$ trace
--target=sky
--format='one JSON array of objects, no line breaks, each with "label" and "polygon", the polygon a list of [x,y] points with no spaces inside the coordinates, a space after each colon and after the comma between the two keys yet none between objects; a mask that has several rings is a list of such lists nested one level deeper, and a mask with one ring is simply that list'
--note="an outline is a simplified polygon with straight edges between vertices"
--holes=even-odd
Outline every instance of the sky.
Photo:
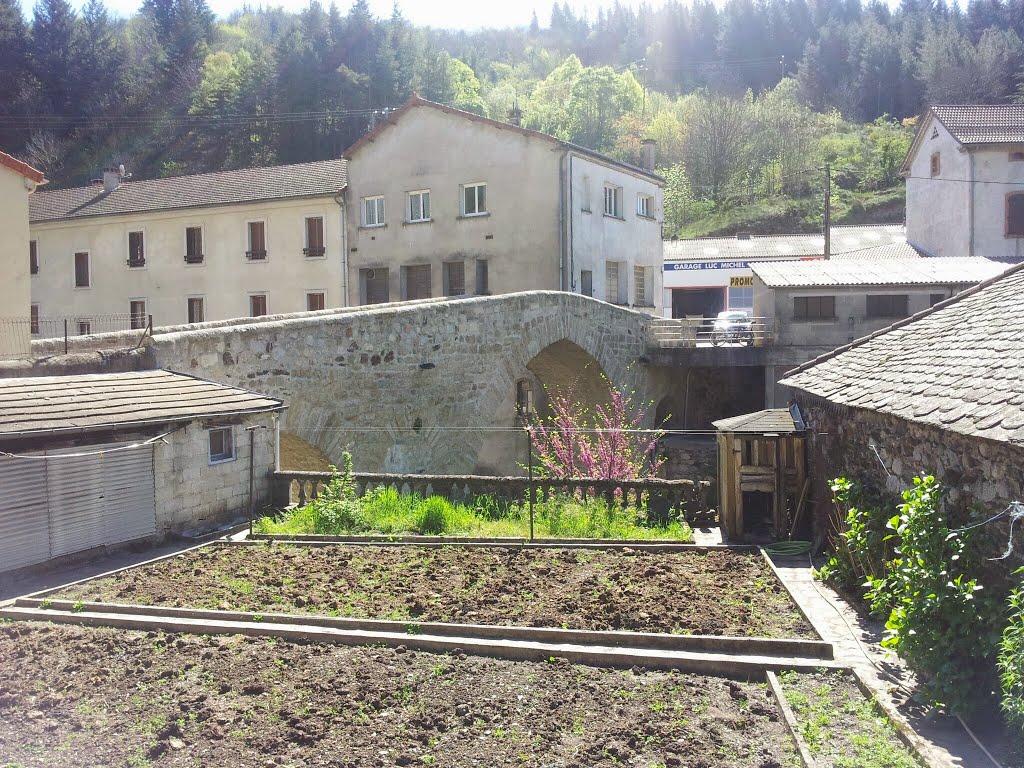
[{"label": "sky", "polygon": [[[495,4],[473,0],[400,0],[399,4],[406,18],[416,25],[470,30],[485,27],[526,26],[529,22],[535,9],[542,26],[547,26],[552,4],[551,0],[500,0]],[[112,14],[123,16],[132,15],[141,6],[141,0],[104,0]],[[585,11],[591,19],[595,16],[599,7],[612,5],[613,0],[570,0],[569,5],[578,13]],[[249,4],[279,6],[293,12],[308,6],[308,0],[250,0]],[[216,14],[223,16],[246,4],[245,0],[206,0]],[[390,17],[392,8],[392,0],[368,0],[372,12],[379,17]],[[25,15],[30,17],[35,0],[21,0]],[[335,0],[343,13],[351,6],[351,0]],[[620,0],[620,4],[636,7],[640,0]],[[78,9],[85,4],[85,0],[70,0]],[[320,0],[326,7],[331,0]]]}]

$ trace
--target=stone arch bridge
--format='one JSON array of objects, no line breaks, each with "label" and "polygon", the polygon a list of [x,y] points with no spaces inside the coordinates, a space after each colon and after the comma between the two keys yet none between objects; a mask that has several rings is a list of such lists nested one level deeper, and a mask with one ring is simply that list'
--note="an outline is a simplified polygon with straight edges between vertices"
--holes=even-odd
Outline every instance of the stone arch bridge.
[{"label": "stone arch bridge", "polygon": [[451,300],[431,300],[162,328],[156,331],[149,348],[152,364],[277,396],[289,405],[282,428],[318,446],[335,462],[351,447],[358,471],[418,473],[516,473],[516,462],[526,460],[526,437],[517,423],[517,388],[530,389],[543,401],[543,388],[558,390],[573,385],[583,401],[598,402],[602,399],[602,374],[618,387],[634,391],[643,402],[658,401],[666,389],[665,375],[645,366],[645,346],[651,316],[578,295],[550,290]]}]

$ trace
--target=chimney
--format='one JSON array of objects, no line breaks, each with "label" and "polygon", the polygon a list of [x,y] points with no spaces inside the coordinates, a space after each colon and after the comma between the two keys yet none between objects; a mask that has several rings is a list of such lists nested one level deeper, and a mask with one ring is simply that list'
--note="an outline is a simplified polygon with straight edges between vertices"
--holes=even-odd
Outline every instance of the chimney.
[{"label": "chimney", "polygon": [[514,99],[513,105],[508,114],[508,120],[509,124],[515,127],[521,127],[521,122],[523,114],[522,110],[518,106],[517,99]]},{"label": "chimney", "polygon": [[653,172],[655,170],[656,148],[656,141],[653,139],[644,139],[642,142],[642,168]]},{"label": "chimney", "polygon": [[105,192],[109,193],[114,191],[119,187],[121,182],[125,177],[124,166],[121,165],[116,167],[109,167],[103,170],[103,184]]}]

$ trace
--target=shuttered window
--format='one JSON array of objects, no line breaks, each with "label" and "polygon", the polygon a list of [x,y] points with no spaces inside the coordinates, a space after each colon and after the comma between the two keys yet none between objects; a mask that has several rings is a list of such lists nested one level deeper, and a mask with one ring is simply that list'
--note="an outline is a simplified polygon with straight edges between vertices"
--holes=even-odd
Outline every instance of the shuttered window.
[{"label": "shuttered window", "polygon": [[404,299],[409,300],[431,298],[431,270],[430,265],[415,265],[403,268],[405,275],[405,294]]},{"label": "shuttered window", "polygon": [[634,304],[638,306],[646,306],[650,303],[648,299],[647,290],[647,269],[642,266],[634,266],[635,295]]},{"label": "shuttered window", "polygon": [[37,242],[36,240],[31,240],[29,244],[30,248],[30,274],[34,275],[39,273],[39,266]]},{"label": "shuttered window", "polygon": [[317,311],[325,309],[325,292],[311,292],[306,294],[307,302],[307,311]]},{"label": "shuttered window", "polygon": [[389,295],[389,270],[386,268],[360,269],[360,276],[366,304],[373,304],[386,303],[390,300]]},{"label": "shuttered window", "polygon": [[619,303],[619,265],[615,262],[606,262],[606,300],[610,303]]},{"label": "shuttered window", "polygon": [[465,264],[461,261],[456,262],[449,262],[444,264],[445,292],[445,296],[460,296],[466,294],[465,283]]},{"label": "shuttered window", "polygon": [[204,259],[203,248],[203,232],[201,227],[188,227],[186,230],[186,247],[185,262],[195,264],[202,263]]},{"label": "shuttered window", "polygon": [[204,299],[201,297],[189,297],[187,301],[188,323],[199,323],[204,322],[205,314]]},{"label": "shuttered window", "polygon": [[323,217],[307,217],[305,220],[305,242],[304,255],[311,258],[323,257],[325,255],[324,234],[324,222]]},{"label": "shuttered window", "polygon": [[265,230],[265,222],[261,221],[248,222],[248,249],[246,255],[249,260],[263,260],[267,258]]},{"label": "shuttered window", "polygon": [[267,314],[267,296],[264,294],[254,294],[250,296],[250,316],[255,317],[263,316]]}]

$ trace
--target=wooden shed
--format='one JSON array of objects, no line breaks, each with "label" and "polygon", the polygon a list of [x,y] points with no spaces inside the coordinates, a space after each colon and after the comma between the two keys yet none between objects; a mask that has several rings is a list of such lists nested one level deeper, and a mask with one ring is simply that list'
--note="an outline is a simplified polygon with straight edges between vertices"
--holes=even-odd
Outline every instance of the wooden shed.
[{"label": "wooden shed", "polygon": [[715,421],[719,451],[719,495],[720,517],[726,537],[732,540],[776,540],[789,538],[800,524],[808,490],[805,449],[806,426],[796,404],[789,408],[771,409]]}]

